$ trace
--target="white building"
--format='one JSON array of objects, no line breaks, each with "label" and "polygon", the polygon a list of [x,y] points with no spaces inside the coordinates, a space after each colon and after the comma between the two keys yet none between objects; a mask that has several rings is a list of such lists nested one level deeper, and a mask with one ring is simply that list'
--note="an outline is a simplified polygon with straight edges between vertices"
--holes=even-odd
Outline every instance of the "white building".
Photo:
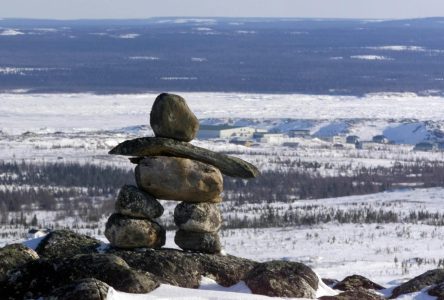
[{"label": "white building", "polygon": [[246,138],[244,139],[252,138],[257,129],[250,127],[244,127],[224,125],[201,125],[197,137],[199,139],[209,139],[220,138],[227,139],[236,137],[241,138]]},{"label": "white building", "polygon": [[266,133],[260,138],[260,142],[262,143],[275,144],[282,144],[285,140],[285,138],[283,134],[279,133]]}]

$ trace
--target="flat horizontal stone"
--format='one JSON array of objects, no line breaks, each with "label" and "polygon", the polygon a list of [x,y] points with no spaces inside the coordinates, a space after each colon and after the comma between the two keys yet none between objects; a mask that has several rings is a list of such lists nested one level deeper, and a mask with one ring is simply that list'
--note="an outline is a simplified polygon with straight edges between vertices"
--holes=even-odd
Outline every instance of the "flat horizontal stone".
[{"label": "flat horizontal stone", "polygon": [[111,150],[108,154],[118,155],[135,156],[139,157],[148,156],[172,156],[192,159],[195,160],[212,165],[219,169],[223,174],[234,177],[247,178],[257,177],[260,173],[258,169],[253,165],[239,158],[226,155],[208,150],[188,143],[166,138],[152,137],[145,137],[124,141]]},{"label": "flat horizontal stone", "polygon": [[220,211],[217,204],[209,203],[187,203],[183,202],[176,206],[174,213],[174,221],[177,226],[181,229],[186,231],[203,232],[217,232],[220,228],[222,223],[222,219]]},{"label": "flat horizontal stone", "polygon": [[174,240],[175,242],[181,249],[186,250],[213,254],[214,253],[219,253],[221,250],[221,245],[218,233],[204,233],[194,232],[182,230],[177,230]]},{"label": "flat horizontal stone", "polygon": [[192,202],[219,202],[221,199],[220,195],[223,190],[223,177],[218,169],[210,165],[204,163],[183,158],[160,156],[147,157],[141,161],[137,166],[135,172],[136,181],[139,188],[159,199]]},{"label": "flat horizontal stone", "polygon": [[165,229],[161,227],[158,223],[144,219],[137,219],[118,214],[112,214],[106,223],[105,236],[109,240],[111,245],[115,247],[124,249],[143,248],[159,248],[165,244]]},{"label": "flat horizontal stone", "polygon": [[155,197],[139,189],[135,186],[125,185],[120,189],[115,206],[115,211],[120,214],[133,217],[140,218],[154,219],[159,217],[163,214],[164,210],[163,206],[159,202]]}]

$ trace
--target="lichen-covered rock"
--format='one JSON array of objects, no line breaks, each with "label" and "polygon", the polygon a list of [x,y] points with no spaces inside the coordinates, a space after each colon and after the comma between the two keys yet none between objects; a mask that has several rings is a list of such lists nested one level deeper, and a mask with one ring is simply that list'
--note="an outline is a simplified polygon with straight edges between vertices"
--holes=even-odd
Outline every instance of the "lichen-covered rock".
[{"label": "lichen-covered rock", "polygon": [[34,260],[39,259],[39,255],[33,250],[21,244],[13,244],[0,248],[0,282],[6,278],[8,272],[23,265],[28,262]]},{"label": "lichen-covered rock", "polygon": [[69,284],[56,289],[47,297],[45,297],[45,300],[106,300],[109,288],[109,285],[101,281],[94,278],[88,278],[84,279],[78,280]]},{"label": "lichen-covered rock", "polygon": [[358,288],[358,289],[346,291],[335,296],[324,296],[317,299],[321,300],[384,300],[385,298],[370,291],[363,289]]},{"label": "lichen-covered rock", "polygon": [[219,253],[221,250],[221,245],[218,233],[205,233],[186,231],[182,230],[178,230],[175,235],[174,241],[180,248],[184,250],[195,251],[206,253]]},{"label": "lichen-covered rock", "polygon": [[125,185],[120,189],[115,206],[115,211],[120,214],[132,217],[141,218],[154,219],[160,217],[163,213],[164,210],[162,205],[154,197],[147,193],[141,190],[134,186],[129,185]]},{"label": "lichen-covered rock", "polygon": [[109,218],[106,224],[105,233],[106,238],[108,239],[113,247],[128,249],[137,248],[161,248],[165,243],[165,229],[156,222],[145,219],[137,219],[119,214],[112,214]]},{"label": "lichen-covered rock", "polygon": [[187,142],[194,139],[199,129],[199,122],[197,118],[189,108],[185,100],[181,96],[167,93],[161,93],[155,100],[150,115],[150,124],[156,136],[174,139]]},{"label": "lichen-covered rock", "polygon": [[401,295],[416,292],[422,290],[422,289],[432,285],[437,284],[444,282],[444,269],[435,269],[426,272],[402,284],[394,289],[390,298],[396,298]]},{"label": "lichen-covered rock", "polygon": [[334,285],[334,289],[345,291],[355,290],[359,288],[366,289],[380,290],[385,289],[384,287],[360,275],[352,275],[345,278],[341,281]]},{"label": "lichen-covered rock", "polygon": [[82,254],[63,259],[59,258],[51,259],[41,259],[29,262],[8,275],[7,279],[0,284],[0,294],[3,299],[35,299],[48,296],[56,289],[77,280],[88,278],[95,278],[106,283],[117,290],[129,293],[147,293],[158,287],[159,283],[154,277],[148,273],[138,271],[131,269],[123,259],[111,254]]},{"label": "lichen-covered rock", "polygon": [[[188,143],[166,138],[150,137],[145,137],[124,141],[108,152],[109,154],[118,155],[123,155],[140,157],[153,156],[170,156],[186,158],[212,165],[218,169],[224,174],[232,177],[251,178],[259,176],[260,172],[255,166],[239,158],[230,156],[220,153],[214,152],[204,148],[198,147]],[[140,158],[130,160],[139,164]]]},{"label": "lichen-covered rock", "polygon": [[126,250],[116,249],[110,249],[109,251],[123,258],[131,267],[152,273],[162,283],[188,288],[198,288],[202,276],[213,278],[219,284],[226,287],[234,285],[243,280],[245,274],[259,263],[250,260],[229,255],[218,255],[201,253],[185,252],[180,250],[170,249],[164,249],[152,250],[148,249],[135,252]]},{"label": "lichen-covered rock", "polygon": [[270,262],[260,263],[246,274],[244,281],[248,287],[252,290],[253,294],[257,294],[275,297],[285,297],[306,298],[315,299],[319,281],[317,275],[307,266],[301,263],[284,261],[268,261]]},{"label": "lichen-covered rock", "polygon": [[51,232],[47,235],[44,238],[39,244],[35,251],[42,257],[46,258],[67,257],[79,254],[98,253],[97,248],[101,245],[100,241],[91,237],[84,235],[78,234],[72,231],[68,230],[57,230]]},{"label": "lichen-covered rock", "polygon": [[181,229],[186,231],[201,232],[215,232],[219,230],[221,226],[222,222],[221,214],[219,208],[217,204],[209,203],[190,203],[182,202],[175,207],[174,214],[174,221],[177,226]]},{"label": "lichen-covered rock", "polygon": [[210,165],[188,159],[173,157],[158,156],[154,157],[148,157],[142,160],[136,168],[136,181],[139,188],[149,193],[158,199],[173,200],[191,202],[220,202],[220,195],[223,190],[223,179],[219,170]]}]

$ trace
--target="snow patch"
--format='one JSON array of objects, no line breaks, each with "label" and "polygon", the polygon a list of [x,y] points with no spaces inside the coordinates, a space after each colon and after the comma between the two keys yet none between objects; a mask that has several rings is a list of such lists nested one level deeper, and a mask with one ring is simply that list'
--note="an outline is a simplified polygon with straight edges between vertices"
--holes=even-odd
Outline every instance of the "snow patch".
[{"label": "snow patch", "polygon": [[161,59],[159,57],[151,56],[130,56],[132,57],[128,57],[128,59],[133,60],[143,60],[152,61]]},{"label": "snow patch", "polygon": [[380,61],[390,61],[394,59],[386,56],[374,55],[353,55],[355,56],[350,56],[351,59],[363,60]]},{"label": "snow patch", "polygon": [[5,30],[4,30],[0,32],[0,36],[12,36],[22,35],[26,34],[22,32],[14,29],[7,29]]},{"label": "snow patch", "polygon": [[129,33],[127,34],[122,34],[117,36],[117,38],[124,39],[134,39],[140,36],[140,34],[134,33]]},{"label": "snow patch", "polygon": [[427,49],[421,46],[416,46],[396,45],[388,45],[386,46],[371,47],[367,47],[365,48],[375,50],[394,51],[402,51],[421,52],[425,52],[426,50]]}]

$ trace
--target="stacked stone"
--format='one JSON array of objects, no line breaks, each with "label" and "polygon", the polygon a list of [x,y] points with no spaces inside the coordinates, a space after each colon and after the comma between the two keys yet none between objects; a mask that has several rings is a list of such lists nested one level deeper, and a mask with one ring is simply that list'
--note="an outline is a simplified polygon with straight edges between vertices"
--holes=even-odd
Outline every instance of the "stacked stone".
[{"label": "stacked stone", "polygon": [[164,210],[161,204],[151,195],[141,190],[134,186],[128,185],[124,185],[120,191],[115,204],[115,212],[109,218],[106,224],[105,235],[112,246],[125,249],[144,248],[159,248],[165,244],[165,229],[154,220],[162,215]]},{"label": "stacked stone", "polygon": [[174,220],[179,229],[175,236],[175,242],[181,249],[209,253],[217,253],[221,251],[221,245],[218,233],[222,223],[221,214],[217,204],[222,201],[223,183],[222,173],[231,176],[249,178],[257,176],[259,172],[254,166],[240,159],[232,157],[194,146],[188,143],[195,138],[199,128],[199,121],[189,108],[183,98],[177,95],[163,93],[156,98],[150,114],[150,123],[156,137],[148,137],[125,141],[114,148],[108,153],[113,154],[134,156],[129,160],[136,164],[135,173],[137,185],[139,189],[158,199],[182,201],[175,209]]}]

